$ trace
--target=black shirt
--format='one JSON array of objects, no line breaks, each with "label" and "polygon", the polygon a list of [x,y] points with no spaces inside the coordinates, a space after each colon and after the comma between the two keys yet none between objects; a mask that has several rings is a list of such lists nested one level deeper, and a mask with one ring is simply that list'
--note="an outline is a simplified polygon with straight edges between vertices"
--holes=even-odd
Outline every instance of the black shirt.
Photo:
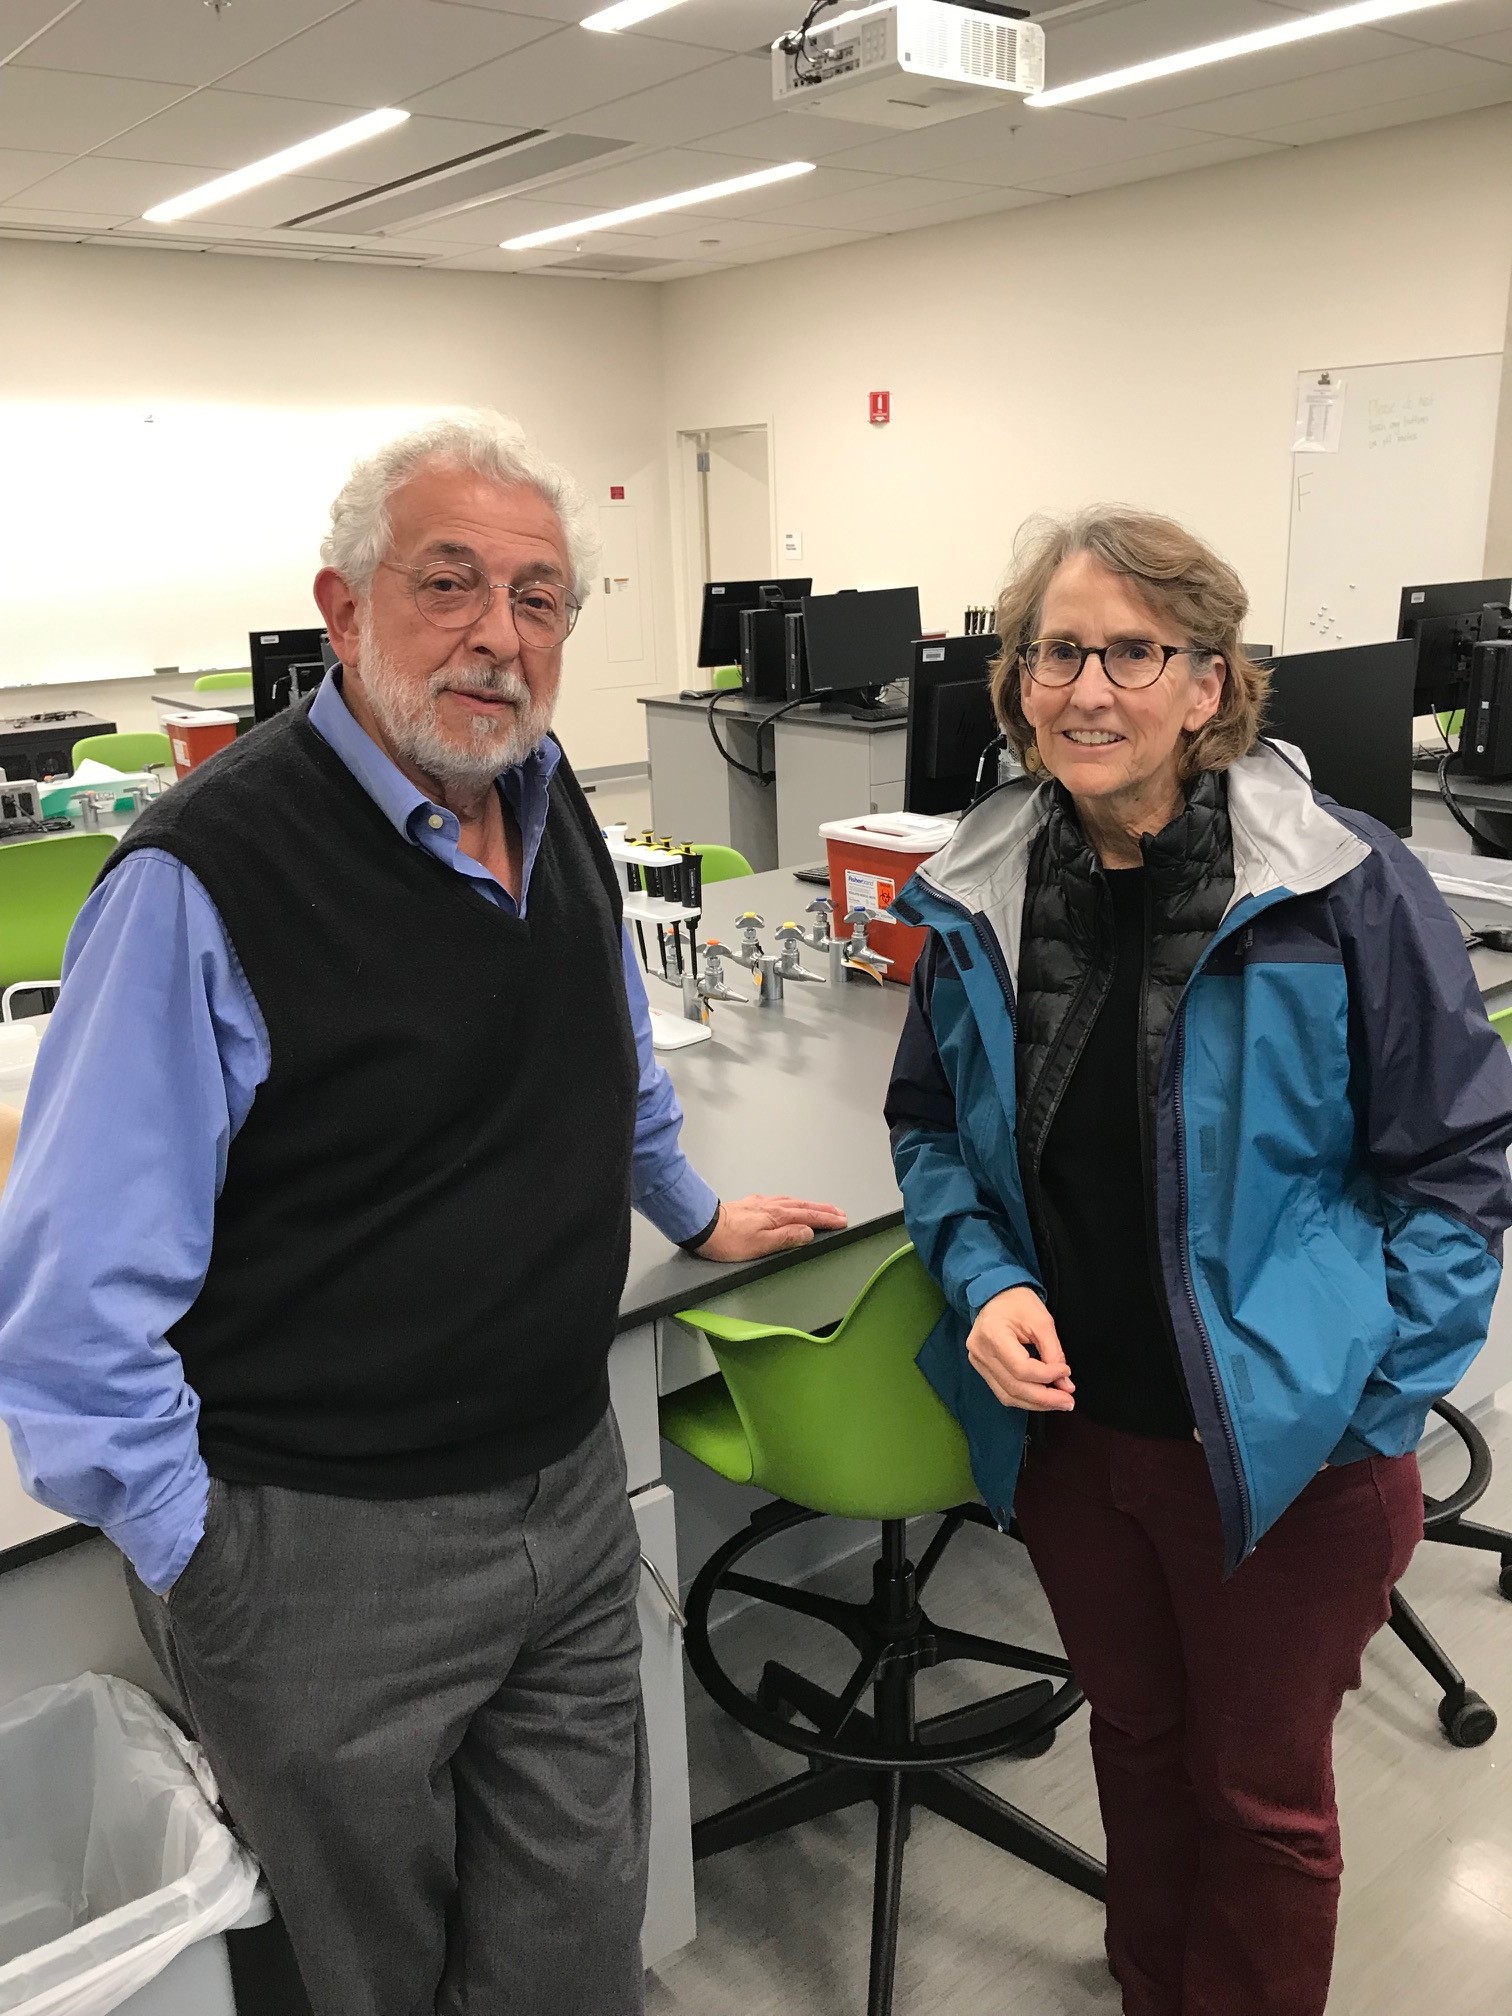
[{"label": "black shirt", "polygon": [[1145,978],[1146,873],[1140,868],[1104,872],[1112,909],[1116,957],[1111,985],[1055,1112],[1042,1153],[1039,1174],[1046,1226],[1053,1249],[1053,1313],[1075,1384],[1077,1411],[1106,1426],[1154,1436],[1190,1437],[1194,1419],[1175,1351],[1159,1278],[1151,1218],[1149,1158],[1142,1136],[1140,1007]]}]

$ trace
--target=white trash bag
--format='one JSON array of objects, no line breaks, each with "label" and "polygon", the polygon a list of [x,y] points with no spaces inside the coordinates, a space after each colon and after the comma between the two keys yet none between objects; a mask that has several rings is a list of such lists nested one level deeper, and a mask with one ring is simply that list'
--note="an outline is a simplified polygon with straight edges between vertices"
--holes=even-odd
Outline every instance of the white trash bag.
[{"label": "white trash bag", "polygon": [[189,1945],[225,1930],[247,1915],[258,1881],[258,1866],[214,1811],[218,1794],[200,1746],[185,1737],[147,1693],[115,1677],[87,1674],[71,1682],[39,1689],[0,1710],[0,2016],[104,2016],[154,1979]]}]

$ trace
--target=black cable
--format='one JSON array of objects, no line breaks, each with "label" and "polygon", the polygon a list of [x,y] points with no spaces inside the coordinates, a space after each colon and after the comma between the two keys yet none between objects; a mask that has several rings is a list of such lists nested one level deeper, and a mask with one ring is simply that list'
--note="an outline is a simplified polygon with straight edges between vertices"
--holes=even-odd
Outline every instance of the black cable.
[{"label": "black cable", "polygon": [[1465,950],[1472,951],[1480,947],[1483,942],[1482,933],[1470,925],[1463,915],[1446,902],[1446,906],[1463,933]]},{"label": "black cable", "polygon": [[[730,767],[764,785],[772,785],[775,781],[775,772],[769,775],[758,768],[752,768],[733,756],[720,740],[715,723],[715,713],[720,700],[726,697],[726,691],[720,691],[712,696],[707,704],[707,717],[710,734],[716,748],[726,764]],[[760,756],[760,724],[758,724],[757,741],[758,764]],[[737,689],[727,689],[733,693]]]},{"label": "black cable", "polygon": [[808,54],[808,36],[817,16],[828,7],[837,4],[837,0],[813,0],[799,28],[781,39],[781,46],[793,59],[795,77],[800,79],[817,75],[817,66]]},{"label": "black cable", "polygon": [[1489,853],[1492,858],[1509,859],[1512,855],[1476,828],[1461,810],[1449,788],[1447,776],[1451,764],[1458,760],[1456,753],[1448,750],[1440,761],[1437,774],[1439,791],[1444,803],[1457,823],[1472,839],[1480,851]]}]

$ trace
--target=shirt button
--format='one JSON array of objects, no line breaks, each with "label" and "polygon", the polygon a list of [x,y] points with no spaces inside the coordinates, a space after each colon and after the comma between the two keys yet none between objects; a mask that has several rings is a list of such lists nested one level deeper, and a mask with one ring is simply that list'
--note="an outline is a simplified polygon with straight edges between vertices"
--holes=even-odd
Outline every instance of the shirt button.
[{"label": "shirt button", "polygon": [[429,816],[428,823],[433,830],[439,830],[443,828],[444,824],[444,819],[442,815],[438,813],[434,813]]}]

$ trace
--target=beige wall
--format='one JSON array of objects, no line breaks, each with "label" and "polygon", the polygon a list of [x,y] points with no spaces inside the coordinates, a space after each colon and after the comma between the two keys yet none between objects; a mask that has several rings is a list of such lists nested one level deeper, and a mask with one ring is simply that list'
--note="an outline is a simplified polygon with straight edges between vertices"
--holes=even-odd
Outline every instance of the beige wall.
[{"label": "beige wall", "polygon": [[[638,507],[650,577],[647,677],[607,663],[599,613],[591,601],[569,650],[559,724],[575,762],[585,767],[644,758],[644,737],[635,690],[676,680],[671,612],[666,453],[660,423],[659,304],[655,290],[480,274],[404,273],[269,259],[6,243],[0,249],[0,400],[204,401],[319,409],[388,405],[485,404],[515,413],[543,450],[571,468],[591,499],[608,502],[610,483],[622,483]],[[124,726],[153,725],[149,692],[162,683],[145,678],[123,684],[0,690],[0,715],[73,704],[113,716]],[[312,604],[308,616],[253,611],[239,624],[316,620]],[[0,679],[24,678],[26,669],[0,660]],[[86,594],[91,556],[83,552],[79,569]]]},{"label": "beige wall", "polygon": [[1486,554],[1486,576],[1512,575],[1512,302],[1510,300],[1499,412],[1497,439],[1493,463]]},{"label": "beige wall", "polygon": [[[820,590],[918,580],[927,626],[955,626],[963,607],[993,594],[1019,523],[1029,512],[1112,498],[1163,509],[1189,520],[1235,560],[1253,593],[1252,636],[1278,643],[1285,577],[1295,375],[1301,369],[1501,350],[1505,339],[1512,254],[1512,108],[1496,108],[673,285],[666,292],[664,358],[668,430],[775,415],[776,521],[804,535],[804,565]],[[868,426],[867,392],[891,390],[892,425]]]}]

